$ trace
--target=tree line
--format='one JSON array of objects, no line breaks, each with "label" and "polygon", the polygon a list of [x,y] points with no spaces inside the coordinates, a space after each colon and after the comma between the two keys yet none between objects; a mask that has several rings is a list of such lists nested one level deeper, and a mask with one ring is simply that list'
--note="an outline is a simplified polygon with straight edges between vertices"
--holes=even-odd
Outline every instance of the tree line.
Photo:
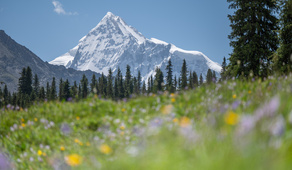
[{"label": "tree line", "polygon": [[223,69],[221,75],[222,79],[235,78],[247,79],[251,77],[265,78],[269,75],[277,73],[284,74],[289,74],[292,70],[292,0],[258,0],[254,1],[236,0],[226,0],[230,3],[229,8],[234,10],[233,15],[228,15],[231,25],[232,32],[228,37],[230,40],[230,46],[234,48],[229,59],[229,64],[226,63],[226,59],[225,56],[222,65]]},{"label": "tree line", "polygon": [[[41,86],[37,74],[33,75],[30,67],[23,68],[19,78],[18,91],[11,94],[8,90],[6,83],[3,90],[0,88],[0,108],[7,107],[18,110],[19,109],[28,107],[36,102],[53,101],[67,101],[84,99],[90,94],[97,95],[103,98],[118,100],[125,98],[129,98],[133,95],[137,95],[154,93],[154,94],[165,91],[169,91],[171,93],[182,90],[195,88],[204,84],[202,73],[199,77],[195,71],[188,71],[186,62],[184,59],[179,78],[173,75],[173,66],[171,60],[169,60],[166,68],[166,76],[164,77],[162,70],[158,66],[155,70],[155,76],[151,75],[148,79],[147,84],[142,79],[140,71],[138,71],[137,77],[132,76],[131,69],[129,65],[126,66],[126,73],[124,77],[119,67],[117,73],[114,77],[111,67],[108,71],[108,75],[106,76],[102,73],[100,77],[97,78],[95,74],[92,75],[90,82],[84,74],[79,83],[75,82],[71,85],[68,79],[64,80],[60,78],[58,85],[54,76],[51,83],[47,82],[46,86]],[[207,73],[206,82],[208,84],[217,81],[216,72],[209,69]]]}]

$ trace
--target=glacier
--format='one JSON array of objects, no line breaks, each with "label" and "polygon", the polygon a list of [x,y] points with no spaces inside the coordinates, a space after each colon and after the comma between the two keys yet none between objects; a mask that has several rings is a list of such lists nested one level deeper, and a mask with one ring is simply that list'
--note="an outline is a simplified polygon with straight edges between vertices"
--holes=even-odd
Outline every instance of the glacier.
[{"label": "glacier", "polygon": [[110,12],[108,12],[98,24],[97,26],[90,31],[87,35],[80,39],[78,45],[73,48],[63,55],[48,63],[56,65],[64,65],[65,67],[83,71],[89,70],[107,75],[110,68],[111,68],[115,76],[118,68],[120,68],[124,76],[126,72],[126,65],[130,65],[133,76],[137,76],[139,70],[141,72],[142,80],[147,82],[148,78],[155,75],[155,68],[159,67],[163,72],[166,76],[166,71],[165,69],[169,59],[171,59],[173,66],[173,76],[179,77],[182,64],[184,59],[186,60],[188,71],[195,71],[198,75],[202,74],[205,79],[207,72],[209,68],[217,73],[216,74],[219,78],[222,67],[218,63],[214,62],[201,52],[197,51],[189,51],[179,48],[172,44],[153,38],[147,39],[133,27],[128,25],[121,17],[117,16]]}]

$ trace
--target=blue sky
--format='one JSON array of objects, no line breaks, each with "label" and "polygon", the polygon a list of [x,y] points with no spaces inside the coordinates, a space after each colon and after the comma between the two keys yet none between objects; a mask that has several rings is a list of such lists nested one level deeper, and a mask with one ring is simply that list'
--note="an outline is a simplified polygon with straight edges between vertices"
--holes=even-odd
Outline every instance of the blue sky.
[{"label": "blue sky", "polygon": [[147,38],[156,38],[173,44],[183,49],[201,51],[212,60],[221,64],[224,56],[228,57],[232,50],[229,45],[229,40],[226,36],[231,32],[230,25],[227,15],[232,12],[228,8],[227,0],[129,0],[33,0],[0,0],[0,29],[2,29],[15,40],[19,43],[25,46],[45,61],[50,61],[68,51],[75,46],[76,46],[80,38],[87,34],[104,16],[109,11],[119,16],[124,19],[126,23],[134,27]]}]

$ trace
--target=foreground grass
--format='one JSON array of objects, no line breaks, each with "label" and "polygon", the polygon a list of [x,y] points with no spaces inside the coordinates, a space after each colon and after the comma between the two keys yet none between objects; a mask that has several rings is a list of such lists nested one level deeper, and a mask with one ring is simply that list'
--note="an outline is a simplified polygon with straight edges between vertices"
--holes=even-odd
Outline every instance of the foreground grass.
[{"label": "foreground grass", "polygon": [[243,82],[236,80],[199,88],[177,94],[171,94],[165,93],[159,96],[139,97],[126,102],[115,102],[91,97],[84,101],[68,103],[46,103],[32,107],[26,111],[17,112],[8,110],[0,112],[0,169],[6,166],[19,169],[156,169],[286,169],[292,168],[292,75],[285,77],[271,77],[265,81]]}]

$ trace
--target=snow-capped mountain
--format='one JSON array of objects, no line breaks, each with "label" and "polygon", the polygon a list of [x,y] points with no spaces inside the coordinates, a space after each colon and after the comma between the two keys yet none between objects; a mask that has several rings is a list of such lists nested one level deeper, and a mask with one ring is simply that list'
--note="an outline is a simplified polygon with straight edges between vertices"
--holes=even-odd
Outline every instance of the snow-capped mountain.
[{"label": "snow-capped mountain", "polygon": [[50,62],[50,64],[61,65],[79,70],[90,70],[107,75],[109,68],[112,68],[114,76],[119,66],[124,76],[126,71],[126,65],[130,65],[132,74],[133,73],[135,77],[140,69],[142,80],[147,80],[150,76],[155,74],[155,68],[159,66],[166,76],[166,71],[165,69],[169,59],[171,59],[173,66],[173,75],[179,76],[183,60],[185,58],[187,65],[189,71],[195,71],[199,76],[202,72],[204,78],[205,77],[208,69],[214,70],[219,75],[222,68],[219,64],[212,61],[202,53],[198,51],[187,51],[179,48],[172,44],[170,44],[154,38],[148,39],[146,38],[134,28],[126,24],[120,17],[108,12],[98,25],[79,41],[78,45],[63,55]]}]

